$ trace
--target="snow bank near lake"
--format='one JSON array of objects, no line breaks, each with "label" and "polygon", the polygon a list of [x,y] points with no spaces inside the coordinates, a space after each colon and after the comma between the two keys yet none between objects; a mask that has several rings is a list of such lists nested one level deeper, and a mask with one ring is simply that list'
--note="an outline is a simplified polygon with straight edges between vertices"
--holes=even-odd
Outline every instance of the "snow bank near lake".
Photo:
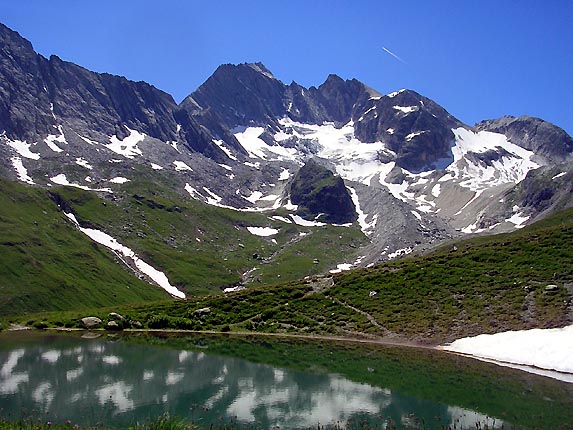
[{"label": "snow bank near lake", "polygon": [[[443,350],[465,354],[481,359],[490,360],[502,365],[519,368],[534,373],[539,373],[573,383],[573,325],[568,327],[553,329],[537,329],[505,332],[489,335],[484,334],[478,336],[459,339],[448,345],[439,348]],[[538,372],[542,369],[555,372]]]}]

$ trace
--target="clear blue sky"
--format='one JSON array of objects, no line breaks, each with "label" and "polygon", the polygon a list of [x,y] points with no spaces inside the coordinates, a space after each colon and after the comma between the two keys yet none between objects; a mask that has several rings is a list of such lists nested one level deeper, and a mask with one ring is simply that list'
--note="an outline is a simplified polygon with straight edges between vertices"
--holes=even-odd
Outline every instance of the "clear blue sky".
[{"label": "clear blue sky", "polygon": [[[0,21],[31,41],[37,51],[45,56],[54,54],[92,70],[122,75],[133,80],[144,80],[169,93],[179,101],[198,87],[220,64],[261,61],[284,83],[295,81],[305,86],[319,86],[331,72],[345,78],[356,78],[383,93],[409,87],[434,100],[467,124],[508,114],[517,116],[525,114],[541,117],[558,125],[573,135],[573,2],[568,0],[412,0],[405,1],[273,0],[96,0],[3,0],[1,6]],[[395,54],[401,61],[383,49]]]}]

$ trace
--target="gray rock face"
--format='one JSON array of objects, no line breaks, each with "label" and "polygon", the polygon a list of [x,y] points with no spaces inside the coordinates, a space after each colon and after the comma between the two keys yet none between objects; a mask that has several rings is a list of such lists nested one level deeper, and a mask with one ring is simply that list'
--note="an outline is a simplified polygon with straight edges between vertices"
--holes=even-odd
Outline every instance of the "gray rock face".
[{"label": "gray rock face", "polygon": [[562,129],[548,122],[541,119],[528,116],[523,116],[518,118],[511,116],[505,116],[498,119],[483,121],[476,125],[477,130],[483,130],[505,134],[510,141],[543,157],[549,162],[554,163],[560,163],[571,159],[571,154],[573,151],[573,139]]},{"label": "gray rock face", "polygon": [[285,116],[297,121],[307,123],[321,123],[328,120],[337,123],[345,123],[350,121],[353,107],[358,100],[367,96],[369,91],[365,85],[356,80],[346,81],[335,75],[330,75],[324,84],[318,87],[305,88],[294,82],[287,86],[273,76],[269,70],[261,63],[235,65],[227,64],[219,67],[208,80],[182,102],[181,107],[195,116],[203,110],[213,110],[228,130],[238,126],[247,126],[251,125],[264,126],[277,124],[277,120]]},{"label": "gray rock face", "polygon": [[410,90],[403,90],[397,93],[377,98],[369,99],[366,104],[355,110],[353,117],[356,138],[364,142],[370,142],[383,141],[396,155],[396,165],[410,171],[430,170],[441,167],[435,164],[442,160],[451,158],[451,147],[454,137],[451,129],[463,124],[430,99]]},{"label": "gray rock face", "polygon": [[0,132],[10,139],[40,141],[50,134],[56,134],[58,125],[62,125],[76,134],[97,141],[109,143],[109,137],[114,135],[121,140],[130,134],[127,127],[165,142],[169,141],[180,142],[193,151],[206,152],[215,157],[224,155],[218,147],[211,142],[214,136],[200,126],[194,118],[186,116],[180,109],[171,96],[144,82],[133,82],[119,76],[95,73],[52,55],[49,60],[34,52],[31,44],[17,33],[0,24],[0,126]]},{"label": "gray rock face", "polygon": [[102,320],[100,318],[96,317],[85,317],[80,320],[86,329],[92,329],[97,327],[102,324]]},{"label": "gray rock face", "polygon": [[298,205],[297,213],[305,219],[315,219],[328,223],[341,224],[354,222],[357,218],[356,209],[342,179],[314,161],[310,160],[298,172],[291,184],[290,191],[290,198],[293,204]]}]

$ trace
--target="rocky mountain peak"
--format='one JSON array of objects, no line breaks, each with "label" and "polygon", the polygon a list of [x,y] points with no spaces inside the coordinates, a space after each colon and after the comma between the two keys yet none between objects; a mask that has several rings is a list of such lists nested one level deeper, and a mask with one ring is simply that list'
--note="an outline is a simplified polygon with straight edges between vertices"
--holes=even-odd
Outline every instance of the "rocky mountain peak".
[{"label": "rocky mountain peak", "polygon": [[283,97],[285,90],[285,85],[273,77],[266,67],[260,63],[245,63],[237,65],[227,64],[218,67],[216,71],[194,92],[182,102],[181,107],[189,111],[194,111],[198,108],[214,110],[229,129],[242,125],[261,125],[273,120],[284,112]]},{"label": "rocky mountain peak", "polygon": [[398,166],[413,172],[434,169],[439,160],[450,158],[450,149],[454,136],[451,129],[464,125],[435,102],[411,90],[402,90],[385,96],[377,97],[370,96],[359,108],[354,110],[353,119],[355,127],[355,135],[359,140],[367,142],[386,142],[387,148],[396,154],[396,162]]}]

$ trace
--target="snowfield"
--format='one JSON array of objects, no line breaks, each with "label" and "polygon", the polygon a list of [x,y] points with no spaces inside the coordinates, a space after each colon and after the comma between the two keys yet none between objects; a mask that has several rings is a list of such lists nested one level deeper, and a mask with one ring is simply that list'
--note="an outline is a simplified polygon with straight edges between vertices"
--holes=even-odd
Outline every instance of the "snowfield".
[{"label": "snowfield", "polygon": [[568,382],[573,383],[573,325],[568,327],[553,329],[537,329],[517,331],[510,331],[489,335],[485,334],[473,337],[462,338],[438,349],[459,353],[492,362],[504,366],[515,367],[533,373],[540,374]]}]

